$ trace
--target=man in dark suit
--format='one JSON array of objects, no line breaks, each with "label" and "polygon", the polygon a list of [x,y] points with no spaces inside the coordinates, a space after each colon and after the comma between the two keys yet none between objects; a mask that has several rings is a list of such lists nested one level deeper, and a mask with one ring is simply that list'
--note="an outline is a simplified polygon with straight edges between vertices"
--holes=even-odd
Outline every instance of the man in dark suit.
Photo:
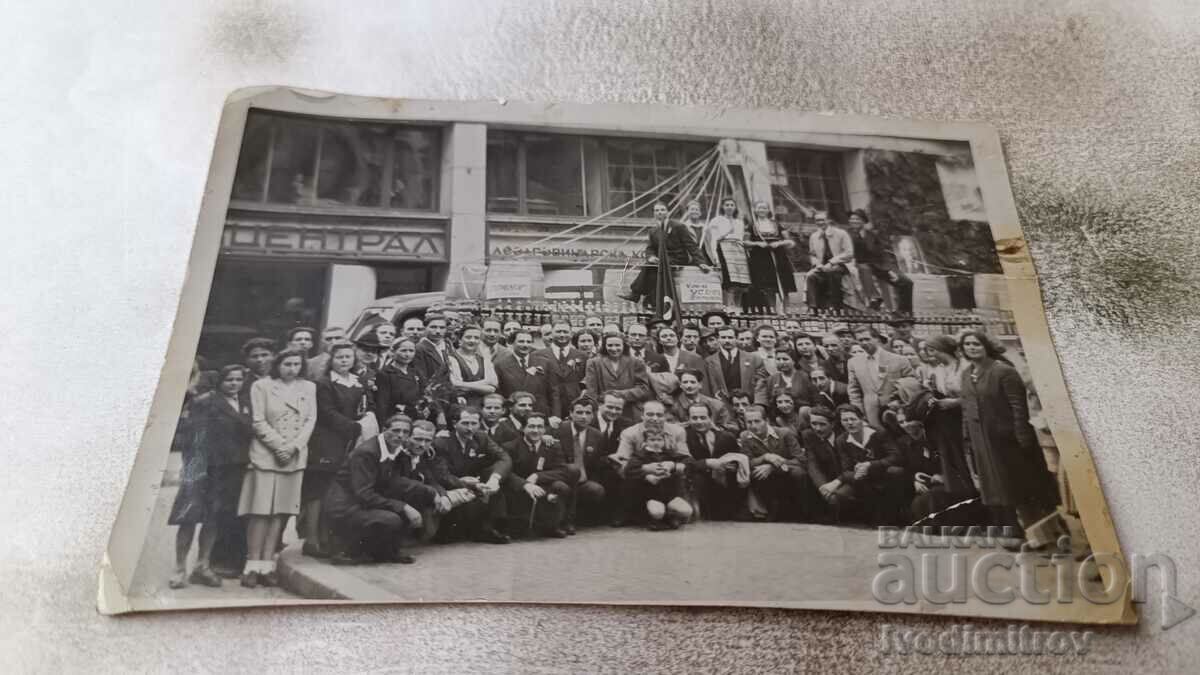
[{"label": "man in dark suit", "polygon": [[436,459],[444,465],[445,475],[437,474],[446,489],[467,488],[474,495],[473,499],[455,507],[447,514],[442,524],[445,539],[452,539],[460,530],[473,540],[501,544],[508,543],[509,538],[497,529],[503,527],[507,516],[505,496],[501,488],[503,481],[511,470],[512,462],[507,453],[480,429],[480,412],[473,408],[461,408],[452,413],[453,434],[435,439],[433,448]]},{"label": "man in dark suit", "polygon": [[749,482],[749,459],[742,452],[734,435],[718,427],[714,422],[709,406],[702,401],[688,405],[687,443],[689,452],[695,460],[691,477],[695,498],[698,503],[701,516],[707,520],[728,520],[737,517],[745,504],[747,486]]},{"label": "man in dark suit", "polygon": [[[821,337],[821,350],[825,353],[819,365],[831,379],[845,384],[847,379],[851,375],[846,373],[846,349],[837,335],[830,333]],[[811,369],[808,376],[812,375]]]},{"label": "man in dark suit", "polygon": [[[679,337],[672,326],[665,322],[657,322],[655,326],[655,333],[660,349],[661,364],[666,366],[661,372],[672,372],[678,377],[688,370],[701,373],[705,373],[707,369],[704,360],[700,355],[683,349],[680,345]],[[707,377],[702,377],[703,394],[712,396],[710,385]],[[652,368],[650,372],[659,372]]]},{"label": "man in dark suit", "polygon": [[657,226],[650,231],[649,239],[646,249],[646,261],[631,286],[629,294],[619,296],[633,302],[639,302],[643,297],[651,300],[656,290],[661,246],[664,239],[668,264],[673,267],[698,265],[703,272],[708,272],[710,268],[702,259],[697,243],[686,225],[669,219],[669,208],[665,202],[659,201],[654,204],[654,216]]},{"label": "man in dark suit", "polygon": [[453,392],[450,387],[448,364],[452,347],[445,338],[447,322],[441,314],[433,313],[427,315],[425,336],[416,344],[416,351],[413,361],[413,367],[432,390],[427,392],[434,399],[440,401],[449,401]]},{"label": "man in dark suit", "polygon": [[624,401],[621,397],[611,394],[604,394],[594,425],[599,433],[599,458],[589,469],[589,482],[599,483],[605,491],[605,511],[609,514],[609,523],[616,527],[624,524],[628,512],[629,496],[624,488],[620,464],[608,458],[618,452],[622,433],[633,424],[632,420],[622,417]]},{"label": "man in dark suit", "polygon": [[815,369],[809,373],[814,391],[813,401],[815,405],[822,405],[832,410],[849,402],[847,387],[844,383],[833,380],[829,377],[824,369]]},{"label": "man in dark suit", "polygon": [[[505,482],[509,504],[520,525],[528,523],[530,534],[536,532],[548,537],[561,538],[568,536],[562,527],[566,506],[579,477],[579,471],[567,464],[557,443],[551,445],[544,436],[547,425],[547,416],[539,411],[530,414],[525,422],[522,437],[503,446],[513,461],[512,470]],[[523,531],[525,527],[517,527],[517,531]]]},{"label": "man in dark suit", "polygon": [[741,351],[737,345],[737,330],[729,326],[724,326],[718,330],[719,350],[706,358],[707,377],[711,381],[710,388],[714,395],[725,400],[729,400],[729,392],[740,389],[753,393],[753,401],[758,405],[767,405],[766,383],[768,376],[766,366],[758,355]]},{"label": "man in dark suit", "polygon": [[594,415],[593,402],[586,397],[574,401],[569,412],[569,422],[561,424],[558,430],[558,439],[565,459],[569,466],[579,471],[579,481],[567,507],[564,528],[568,535],[575,534],[577,508],[582,504],[585,514],[593,516],[588,520],[595,522],[608,517],[605,508],[607,494],[603,482],[597,479],[604,478],[605,465],[611,464],[603,454],[603,439],[599,430],[592,426]]},{"label": "man in dark suit", "polygon": [[810,513],[815,521],[840,522],[842,508],[854,500],[853,489],[847,485],[843,486],[838,479],[842,471],[841,460],[836,448],[835,414],[832,409],[823,405],[811,407],[809,414],[810,428],[802,431],[801,442],[807,457],[808,474],[813,487],[817,490],[818,498],[810,501]]},{"label": "man in dark suit", "polygon": [[580,397],[588,355],[571,345],[572,330],[570,324],[563,322],[553,324],[552,344],[534,353],[541,356],[550,364],[557,391],[557,408],[547,412],[563,419],[569,416],[571,403]]},{"label": "man in dark suit", "polygon": [[512,348],[512,353],[503,355],[493,364],[498,377],[499,393],[506,397],[511,397],[514,392],[521,391],[528,392],[534,396],[536,409],[551,415],[558,409],[558,383],[555,366],[551,362],[550,357],[533,351],[533,335],[528,330],[517,331]]},{"label": "man in dark suit", "polygon": [[532,394],[522,391],[518,391],[513,394],[509,400],[509,411],[507,415],[499,419],[489,431],[489,434],[496,443],[502,446],[521,437],[527,417],[534,409],[534,398]]},{"label": "man in dark suit", "polygon": [[499,444],[516,438],[516,434],[509,438],[502,439],[497,436],[501,432],[500,425],[506,414],[506,399],[498,393],[493,393],[484,396],[482,400],[481,411],[480,430],[495,442]]}]

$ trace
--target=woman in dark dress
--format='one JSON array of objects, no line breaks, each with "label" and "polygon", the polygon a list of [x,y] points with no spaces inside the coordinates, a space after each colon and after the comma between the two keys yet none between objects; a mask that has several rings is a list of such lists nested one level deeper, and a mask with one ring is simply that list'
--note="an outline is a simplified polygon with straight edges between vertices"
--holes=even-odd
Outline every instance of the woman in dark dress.
[{"label": "woman in dark dress", "polygon": [[1056,483],[1049,471],[1029,418],[1026,387],[1014,367],[1001,359],[1001,351],[984,332],[967,331],[960,337],[959,347],[969,363],[962,375],[963,436],[974,463],[984,504],[994,509],[1014,510],[1030,544],[1035,548],[1052,543],[1062,531],[1060,523],[1054,518],[1058,501]]},{"label": "woman in dark dress", "polygon": [[788,249],[796,245],[773,217],[766,202],[755,202],[755,213],[748,227],[744,244],[749,258],[751,285],[768,299],[766,304],[774,306],[776,294],[781,294],[778,309],[780,313],[786,311],[790,294],[796,292],[794,269],[788,255]]},{"label": "woman in dark dress", "polygon": [[[210,559],[215,541],[222,528],[236,526],[236,512],[244,468],[248,461],[248,448],[253,435],[249,406],[240,394],[247,370],[241,365],[229,365],[220,371],[218,389],[198,395],[188,407],[186,440],[182,444],[183,464],[180,476],[180,486],[168,520],[168,524],[178,526],[176,541],[176,571],[169,583],[170,588],[182,588],[189,582],[216,587],[221,585],[220,578],[211,570]],[[197,562],[190,577],[185,569],[197,525],[201,525]]]},{"label": "woman in dark dress", "polygon": [[313,433],[309,441],[309,456],[302,487],[302,506],[298,524],[305,539],[303,554],[315,557],[326,557],[329,543],[328,530],[320,521],[321,501],[347,454],[359,437],[379,432],[372,412],[373,404],[367,388],[353,372],[356,365],[356,350],[351,342],[336,342],[330,348],[326,371],[316,383],[317,418]]}]

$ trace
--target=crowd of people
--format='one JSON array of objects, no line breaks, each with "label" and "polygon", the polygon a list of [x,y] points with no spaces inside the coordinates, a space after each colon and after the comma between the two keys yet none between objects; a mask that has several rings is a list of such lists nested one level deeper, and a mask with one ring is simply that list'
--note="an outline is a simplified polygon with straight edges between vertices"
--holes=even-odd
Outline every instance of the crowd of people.
[{"label": "crowd of people", "polygon": [[[776,521],[900,526],[940,516],[948,507],[978,498],[971,525],[1020,523],[1033,547],[1053,543],[1061,532],[1060,493],[1038,423],[1036,398],[995,339],[979,330],[918,338],[911,319],[892,320],[887,336],[871,324],[834,326],[828,334],[808,334],[797,320],[740,331],[723,312],[709,312],[699,324],[609,324],[591,315],[578,328],[565,321],[538,327],[431,311],[424,316],[379,324],[351,341],[342,329],[292,328],[279,344],[263,336],[244,343],[241,361],[212,371],[196,366],[175,438],[183,457],[181,484],[168,523],[178,526],[174,588],[191,583],[219,586],[223,575],[250,587],[276,584],[274,565],[288,519],[295,515],[304,554],[346,565],[378,560],[411,563],[416,544],[467,540],[500,544],[527,537],[569,537],[585,526],[632,526],[671,531],[697,520]],[[186,566],[197,529],[200,549],[190,575]]]}]

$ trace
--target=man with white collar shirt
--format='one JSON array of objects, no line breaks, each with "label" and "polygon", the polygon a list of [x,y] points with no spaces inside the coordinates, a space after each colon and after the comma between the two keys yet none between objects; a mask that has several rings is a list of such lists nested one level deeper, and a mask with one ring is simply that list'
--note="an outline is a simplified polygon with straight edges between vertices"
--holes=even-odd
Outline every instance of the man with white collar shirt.
[{"label": "man with white collar shirt", "polygon": [[412,563],[414,559],[399,548],[401,536],[411,530],[423,527],[422,517],[418,509],[388,494],[397,458],[403,453],[403,441],[398,427],[402,416],[397,415],[387,420],[384,433],[362,442],[350,452],[322,501],[322,517],[330,525],[340,545],[330,562],[337,564],[353,564],[374,561]]}]

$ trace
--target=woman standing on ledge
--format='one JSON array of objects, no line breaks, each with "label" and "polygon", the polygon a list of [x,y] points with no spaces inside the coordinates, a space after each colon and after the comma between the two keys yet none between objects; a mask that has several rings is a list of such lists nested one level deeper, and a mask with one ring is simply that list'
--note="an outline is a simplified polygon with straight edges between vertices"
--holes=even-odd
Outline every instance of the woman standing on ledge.
[{"label": "woman standing on ledge", "polygon": [[731,263],[721,245],[723,241],[735,242],[738,248],[738,256],[742,265],[747,262],[742,242],[744,238],[745,225],[739,217],[736,202],[733,198],[724,198],[721,204],[721,213],[709,221],[706,229],[703,250],[710,260],[720,267],[723,301],[727,312],[740,312],[745,283],[732,281],[730,277],[730,269]]},{"label": "woman standing on ledge", "polygon": [[[775,305],[778,313],[785,313],[788,305],[789,295],[797,290],[794,275],[794,270],[786,251],[795,245],[774,219],[766,202],[758,200],[753,207],[755,211],[745,243],[750,267],[751,285],[766,297],[768,306]],[[775,294],[780,294],[777,302]]]},{"label": "woman standing on ledge", "polygon": [[307,463],[307,447],[317,419],[316,384],[301,377],[306,365],[303,353],[289,349],[279,353],[273,361],[268,378],[257,380],[251,388],[252,424],[255,436],[249,452],[250,467],[244,478],[237,513],[246,517],[248,558],[241,580],[242,586],[275,585],[275,563],[276,545],[289,517],[300,512],[303,476]]}]

